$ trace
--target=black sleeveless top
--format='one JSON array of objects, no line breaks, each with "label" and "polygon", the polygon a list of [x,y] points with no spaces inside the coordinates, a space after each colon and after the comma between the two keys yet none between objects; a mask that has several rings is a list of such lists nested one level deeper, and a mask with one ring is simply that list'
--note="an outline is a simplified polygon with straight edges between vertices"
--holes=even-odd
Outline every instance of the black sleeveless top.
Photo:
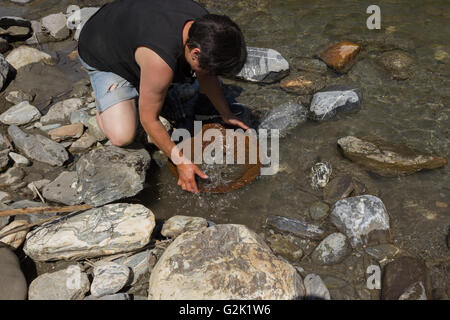
[{"label": "black sleeveless top", "polygon": [[183,81],[186,76],[190,76],[190,66],[184,61],[182,38],[182,31],[186,22],[208,14],[207,10],[197,3],[191,0],[117,0],[102,7],[86,22],[79,37],[78,50],[80,56],[87,64],[101,71],[112,72],[119,75],[134,85],[139,90],[140,67],[135,60],[135,51],[138,46],[145,46],[153,50],[168,64],[175,74],[174,82]]}]

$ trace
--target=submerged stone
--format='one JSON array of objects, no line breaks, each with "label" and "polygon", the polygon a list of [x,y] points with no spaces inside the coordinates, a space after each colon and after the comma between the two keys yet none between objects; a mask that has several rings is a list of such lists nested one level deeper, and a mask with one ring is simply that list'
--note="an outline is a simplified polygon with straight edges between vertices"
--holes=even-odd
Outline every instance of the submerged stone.
[{"label": "submerged stone", "polygon": [[337,112],[342,111],[348,111],[360,107],[362,98],[361,92],[357,88],[353,89],[346,86],[331,86],[320,92],[318,92],[313,96],[310,107],[310,117],[315,120],[326,120],[336,115]]},{"label": "submerged stone", "polygon": [[351,251],[349,244],[347,240],[346,236],[340,233],[333,233],[326,237],[316,248],[313,253],[311,257],[313,262],[320,265],[331,265],[340,263]]},{"label": "submerged stone", "polygon": [[307,109],[301,105],[294,102],[287,102],[271,109],[267,115],[262,119],[261,123],[257,129],[264,129],[268,130],[269,135],[271,129],[275,129],[279,130],[280,137],[285,136],[288,132],[299,124],[307,120]]},{"label": "submerged stone", "polygon": [[369,170],[382,176],[391,177],[411,174],[424,169],[432,169],[439,168],[447,164],[447,158],[424,154],[414,150],[404,145],[394,144],[376,137],[365,137],[359,138],[351,136],[347,136],[339,139],[338,144],[342,149],[345,157],[363,166]]},{"label": "submerged stone", "polygon": [[344,41],[331,45],[326,50],[317,56],[323,61],[331,68],[340,73],[344,73],[348,71],[351,67],[357,55],[362,48],[358,45],[349,41]]},{"label": "submerged stone", "polygon": [[413,74],[414,59],[407,53],[400,50],[394,50],[392,51],[386,52],[381,55],[378,61],[386,70],[389,74],[392,79],[403,80],[410,78]]},{"label": "submerged stone", "polygon": [[35,261],[71,260],[96,257],[138,250],[148,244],[152,232],[155,225],[155,219],[152,211],[139,204],[130,204],[118,203],[88,210],[81,213],[74,213],[45,225],[40,226],[28,234],[23,251]]},{"label": "submerged stone", "polygon": [[324,230],[315,225],[310,224],[305,222],[294,219],[278,216],[269,216],[266,221],[266,224],[282,232],[287,232],[291,233],[300,237],[312,239],[321,239],[324,234]]},{"label": "submerged stone", "polygon": [[259,82],[272,83],[277,81],[284,77],[289,71],[289,63],[282,57],[280,53],[272,49],[264,48],[247,47],[247,54],[248,52],[247,60],[243,68],[236,77],[255,82]]},{"label": "submerged stone", "polygon": [[176,300],[189,298],[202,300],[207,299],[219,300],[240,299],[250,300],[257,299],[298,299],[306,295],[302,280],[295,268],[283,259],[277,258],[259,236],[242,225],[225,224],[212,226],[201,231],[183,233],[174,240],[164,252],[153,269],[149,281],[149,300],[171,299]]},{"label": "submerged stone", "polygon": [[321,77],[312,73],[305,73],[301,74],[294,74],[290,75],[282,80],[279,86],[284,90],[288,92],[297,94],[302,95],[310,95],[324,88],[326,84],[324,79]]}]

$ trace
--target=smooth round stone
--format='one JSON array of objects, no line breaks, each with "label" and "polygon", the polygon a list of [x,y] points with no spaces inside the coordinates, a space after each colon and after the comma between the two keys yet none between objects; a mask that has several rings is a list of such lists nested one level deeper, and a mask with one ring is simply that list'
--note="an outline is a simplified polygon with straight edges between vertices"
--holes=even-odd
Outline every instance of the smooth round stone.
[{"label": "smooth round stone", "polygon": [[311,218],[315,220],[321,220],[328,216],[329,210],[330,209],[328,205],[322,202],[315,202],[310,206],[309,211]]},{"label": "smooth round stone", "polygon": [[337,264],[343,261],[345,257],[349,254],[351,250],[346,236],[340,233],[333,233],[325,238],[316,248],[313,253],[311,257],[313,262],[322,265],[330,265]]}]

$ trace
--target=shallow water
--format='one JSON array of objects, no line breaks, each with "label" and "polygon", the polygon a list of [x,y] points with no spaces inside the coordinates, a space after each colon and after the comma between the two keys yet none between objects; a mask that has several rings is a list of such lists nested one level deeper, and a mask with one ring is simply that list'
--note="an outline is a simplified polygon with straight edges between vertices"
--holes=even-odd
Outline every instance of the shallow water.
[{"label": "shallow water", "polygon": [[[437,170],[420,172],[410,176],[394,178],[383,178],[366,172],[343,157],[337,148],[337,139],[347,135],[377,135],[389,141],[404,143],[418,150],[435,153],[449,158],[450,92],[450,4],[447,0],[426,1],[412,0],[378,1],[382,14],[381,30],[368,30],[366,26],[366,9],[372,1],[272,0],[229,1],[203,1],[211,12],[227,14],[239,24],[245,35],[248,45],[272,48],[280,52],[290,63],[293,72],[297,57],[312,57],[329,44],[339,40],[350,40],[362,44],[363,48],[357,62],[347,74],[339,76],[328,70],[328,85],[343,84],[358,87],[363,95],[362,107],[355,112],[342,113],[330,121],[305,123],[292,130],[291,134],[280,141],[280,172],[273,176],[262,176],[243,188],[227,194],[189,194],[181,190],[167,167],[160,169],[155,165],[150,171],[147,188],[135,199],[151,208],[159,220],[178,214],[204,217],[217,223],[240,223],[260,232],[268,215],[280,215],[310,221],[308,209],[311,203],[322,199],[322,193],[311,188],[310,169],[317,161],[329,161],[333,167],[333,176],[345,172],[362,177],[376,186],[391,218],[393,238],[396,245],[414,255],[434,261],[449,261],[450,255],[445,240],[450,224],[450,183],[449,166]],[[237,101],[262,114],[272,107],[291,100],[297,100],[297,96],[280,90],[279,83],[262,86],[239,81],[225,80],[226,84],[233,84],[243,89]],[[409,80],[402,81],[392,80],[376,60],[383,51],[402,48],[415,59],[414,74]],[[65,9],[71,1],[36,1],[23,7],[1,0],[0,15],[19,15],[33,19]],[[93,6],[101,1],[80,1],[80,6]]]}]

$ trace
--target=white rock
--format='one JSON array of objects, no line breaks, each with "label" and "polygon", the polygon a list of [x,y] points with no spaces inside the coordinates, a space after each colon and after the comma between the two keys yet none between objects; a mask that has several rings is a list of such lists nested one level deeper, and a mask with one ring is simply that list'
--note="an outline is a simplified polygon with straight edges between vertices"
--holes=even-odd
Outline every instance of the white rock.
[{"label": "white rock", "polygon": [[118,264],[114,262],[110,262],[108,263],[103,263],[100,265],[94,267],[94,278],[90,289],[93,296],[98,297],[115,294],[124,287],[127,283],[129,279],[130,273],[130,269],[126,266]]},{"label": "white rock", "polygon": [[328,289],[325,284],[319,276],[315,274],[308,274],[304,279],[304,284],[306,292],[306,299],[315,300],[330,300],[330,294]]},{"label": "white rock", "polygon": [[43,125],[53,123],[63,122],[69,119],[72,112],[77,110],[81,108],[84,103],[82,99],[78,98],[72,98],[70,99],[64,100],[56,103],[50,107],[46,115],[41,117],[40,121]]},{"label": "white rock", "polygon": [[20,103],[13,106],[6,111],[0,115],[0,122],[7,125],[23,125],[40,119],[41,115],[40,111],[35,107],[31,105],[28,101],[24,101]]},{"label": "white rock", "polygon": [[9,157],[19,166],[28,166],[31,164],[30,160],[29,160],[25,157],[17,153],[11,152],[9,152]]},{"label": "white rock", "polygon": [[50,64],[54,64],[54,59],[48,54],[31,47],[27,46],[20,46],[14,49],[10,52],[6,58],[6,60],[10,64],[17,70],[20,68],[29,64],[35,63],[43,61],[45,63]]},{"label": "white rock", "polygon": [[41,19],[42,25],[48,32],[49,32],[52,37],[58,40],[63,40],[67,38],[70,34],[70,32],[66,25],[67,21],[66,16],[62,13],[55,13],[57,14],[52,14],[45,17]]}]

